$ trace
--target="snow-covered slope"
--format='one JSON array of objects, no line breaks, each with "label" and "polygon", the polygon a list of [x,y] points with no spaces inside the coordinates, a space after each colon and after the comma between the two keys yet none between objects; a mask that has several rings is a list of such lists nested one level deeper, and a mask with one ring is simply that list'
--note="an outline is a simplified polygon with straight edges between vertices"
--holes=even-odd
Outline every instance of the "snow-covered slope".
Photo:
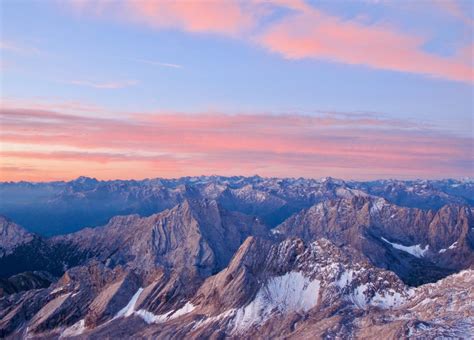
[{"label": "snow-covered slope", "polygon": [[419,258],[423,257],[426,252],[428,251],[430,245],[426,245],[423,249],[420,244],[410,246],[406,246],[399,244],[390,242],[383,237],[381,237],[382,240],[387,243],[391,245],[393,248],[401,250]]}]

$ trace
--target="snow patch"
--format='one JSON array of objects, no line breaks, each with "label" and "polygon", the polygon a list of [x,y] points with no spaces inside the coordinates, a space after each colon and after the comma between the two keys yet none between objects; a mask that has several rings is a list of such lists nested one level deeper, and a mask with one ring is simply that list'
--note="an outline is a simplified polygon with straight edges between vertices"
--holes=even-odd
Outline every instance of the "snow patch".
[{"label": "snow patch", "polygon": [[381,295],[378,291],[371,300],[370,303],[371,305],[376,306],[380,308],[386,309],[401,305],[404,301],[405,303],[405,298],[398,292],[397,292],[392,289],[390,289],[390,290]]},{"label": "snow patch", "polygon": [[349,298],[351,302],[352,302],[358,307],[364,309],[367,305],[367,301],[365,293],[368,287],[368,284],[364,284],[357,286],[354,290],[352,294]]},{"label": "snow patch", "polygon": [[[352,294],[349,296],[349,300],[355,304],[358,308],[365,309],[368,305],[378,307],[384,309],[388,309],[400,305],[406,301],[406,297],[400,293],[392,289],[380,292],[376,292],[371,298],[367,293],[369,288],[371,287],[369,283],[364,284],[360,285],[354,289]],[[408,291],[408,297],[410,294]]]},{"label": "snow patch", "polygon": [[225,319],[229,317],[233,317],[235,314],[237,310],[233,308],[215,316],[207,317],[199,321],[193,326],[193,330],[201,327],[210,323],[219,321]]},{"label": "snow patch", "polygon": [[60,338],[66,337],[77,336],[83,333],[86,329],[85,324],[85,320],[83,319],[79,321],[71,326],[67,328],[61,333]]},{"label": "snow patch", "polygon": [[426,245],[424,249],[423,247],[422,249],[421,244],[419,244],[411,246],[406,246],[388,241],[388,240],[383,237],[380,238],[385,242],[388,243],[394,248],[408,253],[414,256],[419,258],[423,257],[428,250],[430,245]]},{"label": "snow patch", "polygon": [[177,318],[181,316],[189,313],[193,311],[195,307],[191,302],[187,302],[184,306],[177,310],[176,311],[172,310],[164,314],[156,315],[150,312],[143,309],[134,312],[134,314],[142,318],[147,324],[156,323],[160,323]]},{"label": "snow patch", "polygon": [[189,313],[193,311],[195,308],[195,307],[192,303],[188,302],[184,305],[184,306],[174,312],[169,318],[169,319],[173,319]]},{"label": "snow patch", "polygon": [[64,290],[64,287],[60,286],[61,287],[56,288],[50,292],[50,295],[60,292]]},{"label": "snow patch", "polygon": [[375,200],[371,206],[370,209],[370,213],[371,215],[375,213],[380,212],[383,208],[383,207],[387,205],[385,199],[381,198],[380,198],[376,200]]},{"label": "snow patch", "polygon": [[440,252],[437,253],[443,253],[447,251],[447,250],[451,250],[456,248],[457,246],[458,241],[455,242],[448,247],[447,249],[445,248],[444,248],[438,251]]},{"label": "snow patch", "polygon": [[134,314],[140,317],[148,324],[165,322],[173,311],[168,311],[170,312],[160,315],[156,315],[146,310],[142,309],[137,311]]},{"label": "snow patch", "polygon": [[339,288],[343,288],[350,284],[352,282],[354,275],[354,271],[352,270],[344,270],[338,280],[337,279],[336,284]]},{"label": "snow patch", "polygon": [[128,304],[118,312],[114,318],[125,317],[127,317],[133,314],[135,310],[135,305],[137,301],[139,296],[143,290],[143,288],[139,288],[135,294],[132,297]]},{"label": "snow patch", "polygon": [[450,246],[449,245],[448,249],[455,249],[456,247],[458,242],[457,241],[455,242]]},{"label": "snow patch", "polygon": [[291,312],[307,311],[316,306],[318,300],[320,284],[319,280],[311,280],[299,272],[290,272],[282,276],[271,278],[257,293],[256,297],[246,306],[237,310],[234,320],[234,330],[239,331],[247,329],[254,324],[258,323],[262,323],[269,318],[272,313],[277,312],[283,314]]}]

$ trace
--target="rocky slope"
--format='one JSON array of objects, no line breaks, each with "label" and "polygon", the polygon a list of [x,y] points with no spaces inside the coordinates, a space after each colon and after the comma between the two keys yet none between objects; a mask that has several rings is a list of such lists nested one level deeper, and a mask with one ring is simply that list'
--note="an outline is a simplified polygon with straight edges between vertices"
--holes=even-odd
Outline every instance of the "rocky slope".
[{"label": "rocky slope", "polygon": [[141,269],[152,268],[158,263],[167,266],[179,267],[188,270],[192,270],[191,265],[196,267],[203,271],[202,275],[208,275],[223,268],[246,237],[250,235],[258,235],[263,236],[267,234],[267,228],[256,218],[238,213],[225,210],[215,200],[186,200],[173,208],[148,217],[141,217],[137,215],[119,216],[112,218],[107,225],[97,228],[88,228],[76,233],[53,238],[52,242],[58,244],[67,244],[75,248],[91,253],[96,259],[114,266],[121,264],[133,265]]},{"label": "rocky slope", "polygon": [[365,188],[331,178],[322,180],[202,177],[163,181],[131,181],[121,190],[122,181],[103,182],[82,178],[75,182],[50,184],[73,190],[73,196],[88,201],[92,192],[113,190],[145,199],[140,193],[142,184],[162,188],[149,197],[159,197],[158,211],[145,216],[138,214],[115,216],[101,227],[85,228],[75,233],[47,238],[29,232],[7,219],[0,219],[0,311],[0,338],[263,338],[373,338],[383,333],[386,338],[428,338],[441,337],[470,338],[474,333],[474,311],[472,307],[474,279],[474,211],[460,196],[447,204],[431,210],[397,205]]},{"label": "rocky slope", "polygon": [[435,181],[424,180],[410,181],[388,180],[383,180],[367,182],[350,182],[349,185],[372,195],[383,197],[389,201],[397,205],[425,209],[432,209],[436,210],[447,204],[462,204],[473,205],[474,201],[474,182],[470,179],[462,180],[461,181],[448,179]]},{"label": "rocky slope", "polygon": [[[225,210],[215,201],[209,200],[187,201],[171,209],[145,218],[134,215],[114,217],[105,227],[83,230],[77,233],[45,240],[39,239],[51,253],[46,253],[52,261],[64,263],[66,269],[73,266],[68,260],[76,256],[79,266],[69,269],[51,290],[52,296],[45,296],[42,291],[13,294],[7,297],[11,309],[0,322],[0,328],[5,333],[26,322],[24,318],[25,312],[22,308],[24,296],[37,302],[38,310],[28,311],[36,315],[30,322],[29,329],[36,332],[72,322],[87,311],[82,309],[76,304],[91,305],[91,311],[85,320],[86,325],[94,325],[113,316],[128,300],[139,285],[153,280],[153,285],[149,286],[142,303],[155,312],[167,310],[181,303],[182,299],[192,295],[206,278],[224,268],[243,241],[250,235],[268,236],[268,230],[256,218]],[[0,263],[5,264],[25,253],[25,249],[31,250],[23,259],[32,258],[37,249],[31,242],[14,248],[12,253],[0,259]],[[56,292],[62,292],[56,300]]]},{"label": "rocky slope", "polygon": [[[0,278],[6,279],[10,276],[24,272],[41,271],[46,272],[52,276],[59,276],[68,268],[76,265],[82,262],[88,256],[79,249],[74,248],[67,244],[46,239],[38,235],[27,232],[26,230],[3,217],[0,217],[0,230],[1,234],[0,243]],[[25,278],[33,276],[27,274]],[[6,280],[3,284],[7,284]]]},{"label": "rocky slope", "polygon": [[361,252],[376,266],[393,270],[408,283],[415,284],[433,281],[457,270],[474,266],[474,217],[471,209],[466,206],[447,205],[436,211],[400,207],[389,203],[385,199],[366,196],[356,196],[349,199],[324,201],[294,215],[273,230],[274,234],[284,237],[297,236],[309,241],[325,236],[341,247],[349,245]]},{"label": "rocky slope", "polygon": [[41,288],[47,288],[53,282],[57,279],[47,272],[40,272],[36,271],[34,272],[25,272],[14,275],[8,278],[0,278],[0,297],[23,291]]},{"label": "rocky slope", "polygon": [[138,214],[142,216],[148,216],[173,207],[187,199],[210,199],[218,201],[227,210],[236,211],[257,216],[271,226],[276,226],[292,214],[327,199],[343,198],[355,194],[363,193],[386,198],[390,202],[397,205],[423,209],[438,209],[447,204],[457,204],[474,206],[474,182],[470,179],[463,180],[413,181],[401,181],[391,180],[364,182],[347,182],[331,178],[316,179],[290,178],[282,178],[201,176],[175,179],[162,179],[98,181],[92,178],[83,177],[67,182],[32,183],[28,182],[0,182],[0,214],[7,216],[30,231],[48,236],[73,232],[88,226],[97,226],[106,224],[111,217],[118,215]]},{"label": "rocky slope", "polygon": [[[116,269],[111,271],[99,265],[72,270],[59,281],[56,287],[37,291],[34,296],[28,296],[32,301],[45,303],[30,319],[28,328],[17,329],[15,334],[32,337],[67,337],[94,338],[110,337],[205,338],[211,337],[256,338],[282,337],[289,338],[377,338],[381,333],[387,338],[419,337],[432,338],[436,336],[467,338],[474,332],[474,310],[470,302],[473,298],[474,271],[468,270],[451,276],[436,283],[413,288],[404,285],[393,272],[375,268],[356,251],[349,248],[342,249],[325,239],[307,243],[298,238],[277,242],[251,237],[242,244],[226,268],[204,281],[196,293],[173,308],[162,312],[153,312],[146,301],[160,279],[160,272],[148,281],[142,281],[134,274]],[[82,288],[82,281],[87,274],[93,278]],[[93,298],[79,297],[86,290]],[[6,319],[10,320],[11,311]]]},{"label": "rocky slope", "polygon": [[31,242],[35,236],[33,234],[29,233],[24,229],[13,222],[4,216],[0,216],[0,257],[5,256],[11,254],[14,249],[19,246],[23,244]]}]

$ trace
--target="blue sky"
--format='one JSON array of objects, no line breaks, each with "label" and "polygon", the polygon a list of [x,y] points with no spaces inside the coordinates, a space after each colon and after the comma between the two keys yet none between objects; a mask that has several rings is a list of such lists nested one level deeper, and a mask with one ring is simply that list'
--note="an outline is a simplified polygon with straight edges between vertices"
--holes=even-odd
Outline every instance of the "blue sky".
[{"label": "blue sky", "polygon": [[[342,61],[340,56],[331,57],[315,55],[311,50],[301,57],[288,57],[289,50],[270,48],[258,40],[261,35],[298,11],[295,7],[279,4],[250,27],[239,28],[236,34],[210,29],[190,28],[184,24],[165,23],[155,26],[137,16],[128,21],[126,13],[119,13],[119,1],[111,2],[103,9],[99,2],[85,2],[76,6],[73,2],[49,1],[7,1],[2,2],[1,95],[5,105],[28,108],[38,103],[50,106],[51,110],[58,110],[60,103],[77,103],[101,108],[94,115],[107,117],[116,115],[174,113],[196,114],[209,112],[227,114],[297,114],[315,116],[328,112],[340,112],[357,115],[368,112],[382,119],[393,119],[413,124],[414,128],[429,127],[431,133],[442,131],[463,138],[472,138],[474,102],[472,80],[473,2],[452,0],[448,6],[440,1],[391,2],[385,1],[315,1],[304,5],[330,23],[335,20],[375,31],[388,28],[408,40],[411,36],[423,39],[418,52],[458,64],[457,53],[461,50],[468,51],[469,60],[461,60],[472,73],[461,80],[450,72],[434,76],[410,71],[406,72],[397,67],[375,65],[372,59],[357,64]],[[343,48],[343,41],[335,48],[336,54]],[[250,6],[250,2],[238,2],[240,7]],[[367,54],[373,53],[369,44]],[[153,20],[162,20],[159,14]]]}]

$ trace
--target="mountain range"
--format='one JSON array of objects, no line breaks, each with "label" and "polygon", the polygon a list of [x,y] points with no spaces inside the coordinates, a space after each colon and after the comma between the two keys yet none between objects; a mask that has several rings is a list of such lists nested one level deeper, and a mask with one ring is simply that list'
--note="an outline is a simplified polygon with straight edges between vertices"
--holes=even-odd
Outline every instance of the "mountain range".
[{"label": "mountain range", "polygon": [[470,180],[387,180],[360,182],[324,179],[201,176],[176,179],[156,179],[137,181],[101,181],[84,177],[68,182],[33,183],[25,182],[0,183],[0,302],[0,337],[47,338],[278,338],[378,338],[379,333],[388,338],[471,338],[474,333],[474,182]]}]

